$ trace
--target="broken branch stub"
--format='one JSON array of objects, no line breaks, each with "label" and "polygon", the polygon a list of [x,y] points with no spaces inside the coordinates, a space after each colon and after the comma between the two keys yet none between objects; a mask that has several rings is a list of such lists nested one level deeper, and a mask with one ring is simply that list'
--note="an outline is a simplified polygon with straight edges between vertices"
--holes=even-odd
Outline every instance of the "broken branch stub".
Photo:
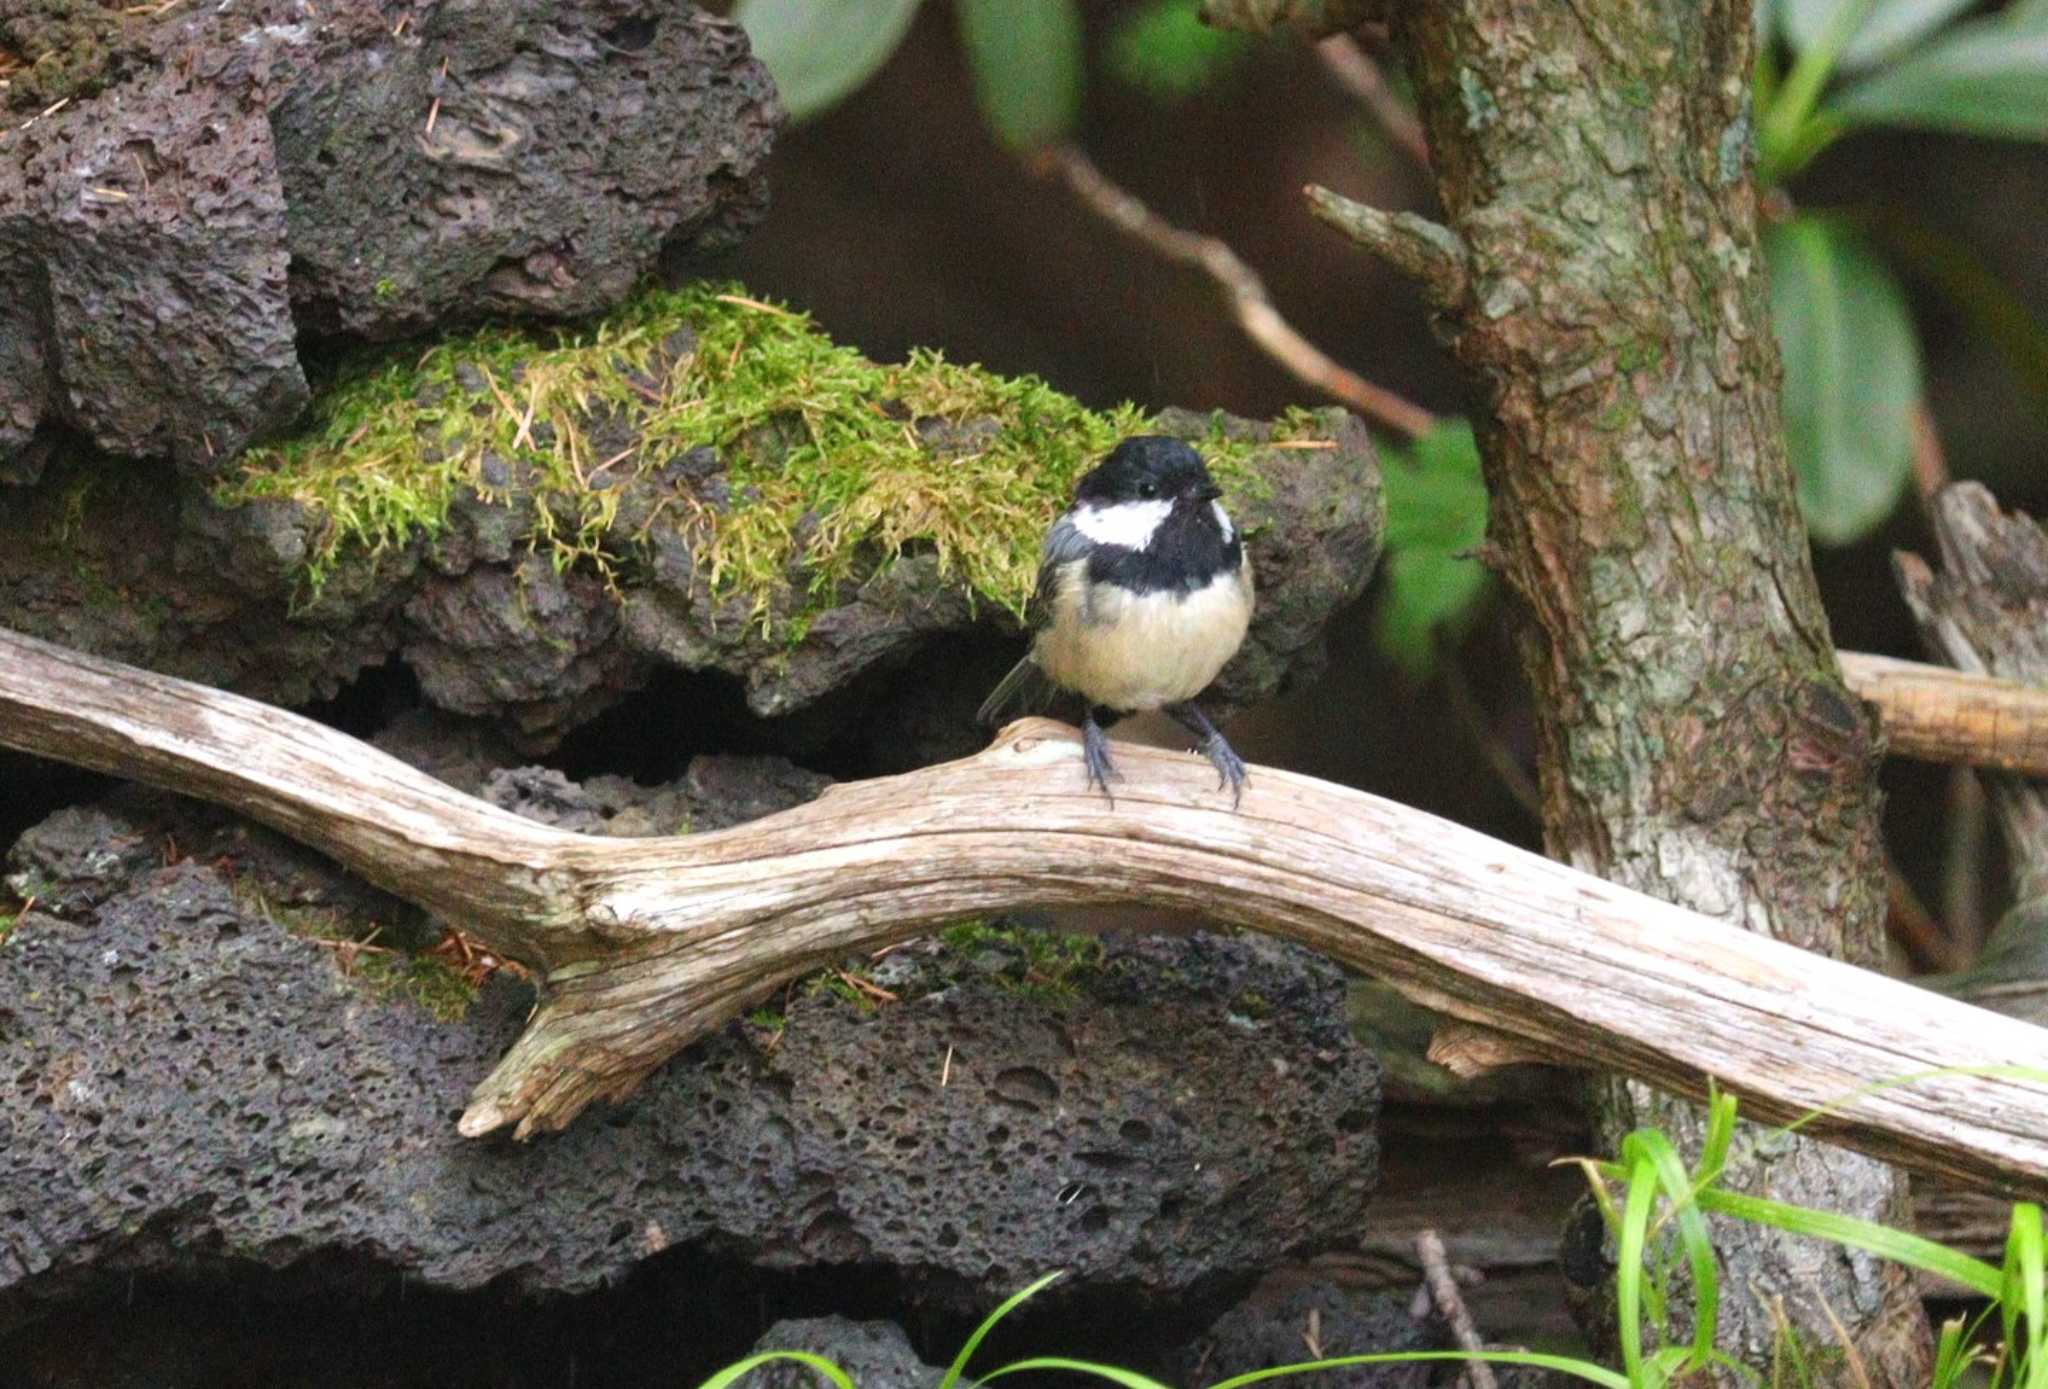
[{"label": "broken branch stub", "polygon": [[1874,1154],[2004,1191],[2048,1195],[2048,1079],[1958,1070],[2048,1060],[2048,1032],[1727,926],[1388,801],[1276,769],[1256,768],[1237,812],[1198,758],[1134,746],[1120,752],[1126,780],[1113,806],[1086,787],[1072,730],[1040,719],[1011,724],[983,754],[896,777],[840,785],[809,805],[716,834],[636,841],[589,838],[534,825],[461,794],[347,736],[266,705],[0,631],[0,744],[149,782],[229,806],[330,854],[376,884],[439,912],[541,975],[544,998],[525,1034],[474,1093],[460,1128],[472,1136],[515,1124],[520,1137],[563,1127],[592,1099],[621,1097],[657,1066],[786,978],[820,962],[916,935],[945,920],[1027,904],[1161,903],[1296,941],[1376,975],[1454,1015],[1691,1094],[1717,1079],[1761,1118],[1789,1119],[1827,1105],[1808,1128]]}]

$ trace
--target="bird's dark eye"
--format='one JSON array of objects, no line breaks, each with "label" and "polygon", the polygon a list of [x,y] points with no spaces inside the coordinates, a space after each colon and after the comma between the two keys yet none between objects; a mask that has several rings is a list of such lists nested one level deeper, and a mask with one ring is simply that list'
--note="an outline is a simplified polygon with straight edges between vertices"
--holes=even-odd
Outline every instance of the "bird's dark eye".
[{"label": "bird's dark eye", "polygon": [[1144,481],[1137,484],[1137,495],[1143,499],[1153,499],[1157,497],[1158,493],[1157,485],[1150,481]]}]

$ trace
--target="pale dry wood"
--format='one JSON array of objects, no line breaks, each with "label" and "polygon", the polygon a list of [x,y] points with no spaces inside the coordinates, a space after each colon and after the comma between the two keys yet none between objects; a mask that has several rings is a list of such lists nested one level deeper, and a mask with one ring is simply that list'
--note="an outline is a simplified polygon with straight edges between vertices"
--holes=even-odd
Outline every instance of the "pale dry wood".
[{"label": "pale dry wood", "polygon": [[1891,752],[1923,760],[1969,764],[2048,777],[2048,691],[2020,682],[1877,655],[1842,651],[1839,656],[1846,682],[1854,693],[1877,706]]},{"label": "pale dry wood", "polygon": [[819,963],[916,935],[945,920],[1027,904],[1159,903],[1295,940],[1423,997],[1433,1007],[1692,1095],[1713,1079],[1744,1097],[1752,1116],[1783,1120],[1829,1105],[1810,1130],[1890,1159],[2006,1191],[2048,1196],[2048,1081],[2012,1075],[1922,1074],[1999,1063],[2048,1064],[2048,1032],[1709,919],[1376,797],[1274,769],[1256,768],[1237,812],[1202,760],[1174,752],[1125,746],[1115,807],[1087,788],[1072,730],[1040,719],[1010,725],[983,754],[904,775],[837,787],[807,806],[717,834],[650,840],[601,840],[537,827],[461,794],[347,736],[255,702],[0,631],[0,743],[218,801],[331,854],[380,886],[432,908],[543,976],[544,998],[524,1035],[475,1093],[460,1128],[473,1136],[515,1123],[521,1136],[561,1127],[593,1099],[623,1096],[657,1066],[783,979]]}]

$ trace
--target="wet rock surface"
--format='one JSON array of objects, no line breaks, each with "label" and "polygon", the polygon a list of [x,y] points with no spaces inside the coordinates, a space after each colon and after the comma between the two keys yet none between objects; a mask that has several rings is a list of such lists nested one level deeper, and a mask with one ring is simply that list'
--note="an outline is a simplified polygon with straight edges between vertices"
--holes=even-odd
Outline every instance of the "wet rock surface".
[{"label": "wet rock surface", "polygon": [[[773,751],[808,752],[833,740],[860,742],[854,761],[866,770],[894,770],[971,750],[986,742],[972,711],[1023,645],[1013,620],[941,574],[934,556],[911,556],[841,588],[797,639],[764,635],[748,597],[718,594],[694,560],[682,518],[702,499],[703,479],[684,467],[624,483],[608,545],[624,559],[615,587],[579,568],[559,569],[521,538],[534,500],[513,481],[500,501],[466,496],[437,536],[343,558],[313,597],[301,572],[323,523],[301,503],[279,500],[220,508],[204,486],[161,469],[71,452],[0,508],[0,626],[288,706],[330,697],[366,670],[394,661],[408,668],[431,708],[490,721],[530,751],[545,751],[666,673],[723,682],[735,718],[756,721]],[[1259,576],[1259,603],[1245,647],[1221,675],[1207,706],[1218,718],[1322,669],[1324,623],[1364,588],[1380,550],[1382,517],[1376,456],[1363,425],[1334,409],[1317,417],[1330,449],[1271,448],[1253,459],[1262,487],[1233,502]],[[694,747],[695,701],[666,703],[647,718],[648,735]],[[1199,439],[1210,417],[1167,411],[1158,427]],[[770,598],[771,608],[810,602],[800,575]],[[1263,439],[1270,427],[1236,420],[1231,429]]]},{"label": "wet rock surface", "polygon": [[[753,1352],[799,1351],[822,1356],[845,1370],[859,1389],[929,1389],[943,1377],[943,1368],[924,1363],[900,1326],[888,1321],[857,1321],[838,1316],[782,1320],[769,1328],[756,1343]],[[813,1389],[823,1381],[816,1371],[793,1360],[770,1363],[752,1371],[742,1383],[749,1389]]]},{"label": "wet rock surface", "polygon": [[[453,1125],[466,1095],[523,1025],[531,993],[501,973],[461,1019],[442,1022],[408,999],[369,992],[336,938],[420,945],[439,933],[416,913],[266,832],[175,798],[134,792],[50,818],[9,855],[9,890],[33,899],[0,959],[0,1328],[142,1277],[284,1270],[307,1291],[383,1269],[422,1289],[590,1290],[671,1249],[769,1271],[885,1266],[914,1281],[932,1304],[985,1308],[1043,1270],[1068,1268],[1077,1282],[1159,1307],[1213,1294],[1291,1252],[1355,1239],[1377,1171],[1377,1065],[1345,1032],[1339,971],[1303,952],[1261,939],[1206,936],[1112,940],[1056,981],[1041,978],[1026,938],[996,935],[968,950],[907,946],[876,964],[864,990],[799,985],[772,1000],[781,1015],[733,1025],[661,1070],[632,1101],[534,1145],[460,1140]],[[490,794],[542,819],[626,827],[800,799],[818,780],[759,759],[725,759],[670,788],[583,787],[543,772],[483,773]],[[841,996],[880,988],[900,1000],[878,1008]],[[288,932],[318,919],[327,941]]]},{"label": "wet rock surface", "polygon": [[386,338],[490,316],[581,316],[612,305],[654,266],[730,246],[765,207],[762,165],[780,117],[769,81],[736,26],[693,7],[628,0],[425,6],[397,21],[375,0],[246,0],[230,5],[98,6],[31,0],[0,13],[0,44],[25,59],[0,108],[0,356],[0,481],[29,481],[41,471],[39,427],[74,428],[114,454],[169,457],[196,474],[221,469],[252,439],[290,424],[308,398],[296,342],[303,334]]},{"label": "wet rock surface", "polygon": [[[1213,1383],[1232,1376],[1315,1359],[1385,1353],[1445,1350],[1453,1345],[1444,1323],[1434,1316],[1417,1319],[1407,1301],[1387,1294],[1359,1294],[1329,1283],[1313,1282],[1271,1295],[1254,1295],[1222,1315],[1184,1353],[1179,1382],[1191,1385]],[[1422,1389],[1436,1378],[1439,1366],[1424,1362],[1357,1366],[1319,1372],[1314,1380],[1346,1389]]]}]

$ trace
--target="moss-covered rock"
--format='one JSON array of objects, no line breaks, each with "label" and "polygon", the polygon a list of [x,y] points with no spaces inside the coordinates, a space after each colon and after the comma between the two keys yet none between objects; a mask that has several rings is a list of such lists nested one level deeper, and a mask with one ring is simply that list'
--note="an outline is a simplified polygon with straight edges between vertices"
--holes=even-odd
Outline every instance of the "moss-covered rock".
[{"label": "moss-covered rock", "polygon": [[1252,546],[1261,608],[1245,651],[1220,682],[1228,704],[1264,696],[1317,649],[1321,623],[1365,583],[1378,551],[1381,517],[1377,469],[1365,430],[1341,411],[1297,412],[1270,426],[1185,412],[1092,411],[1034,378],[1005,378],[926,353],[886,366],[830,341],[802,315],[719,284],[648,292],[606,319],[574,331],[494,329],[348,360],[333,368],[301,433],[252,454],[210,488],[83,454],[62,459],[0,519],[0,623],[290,704],[328,693],[363,667],[400,654],[435,707],[497,720],[531,744],[548,744],[666,667],[732,677],[757,718],[811,711],[962,633],[1014,631],[1034,576],[1040,539],[1079,475],[1122,436],[1147,430],[1187,436],[1205,451]]}]

